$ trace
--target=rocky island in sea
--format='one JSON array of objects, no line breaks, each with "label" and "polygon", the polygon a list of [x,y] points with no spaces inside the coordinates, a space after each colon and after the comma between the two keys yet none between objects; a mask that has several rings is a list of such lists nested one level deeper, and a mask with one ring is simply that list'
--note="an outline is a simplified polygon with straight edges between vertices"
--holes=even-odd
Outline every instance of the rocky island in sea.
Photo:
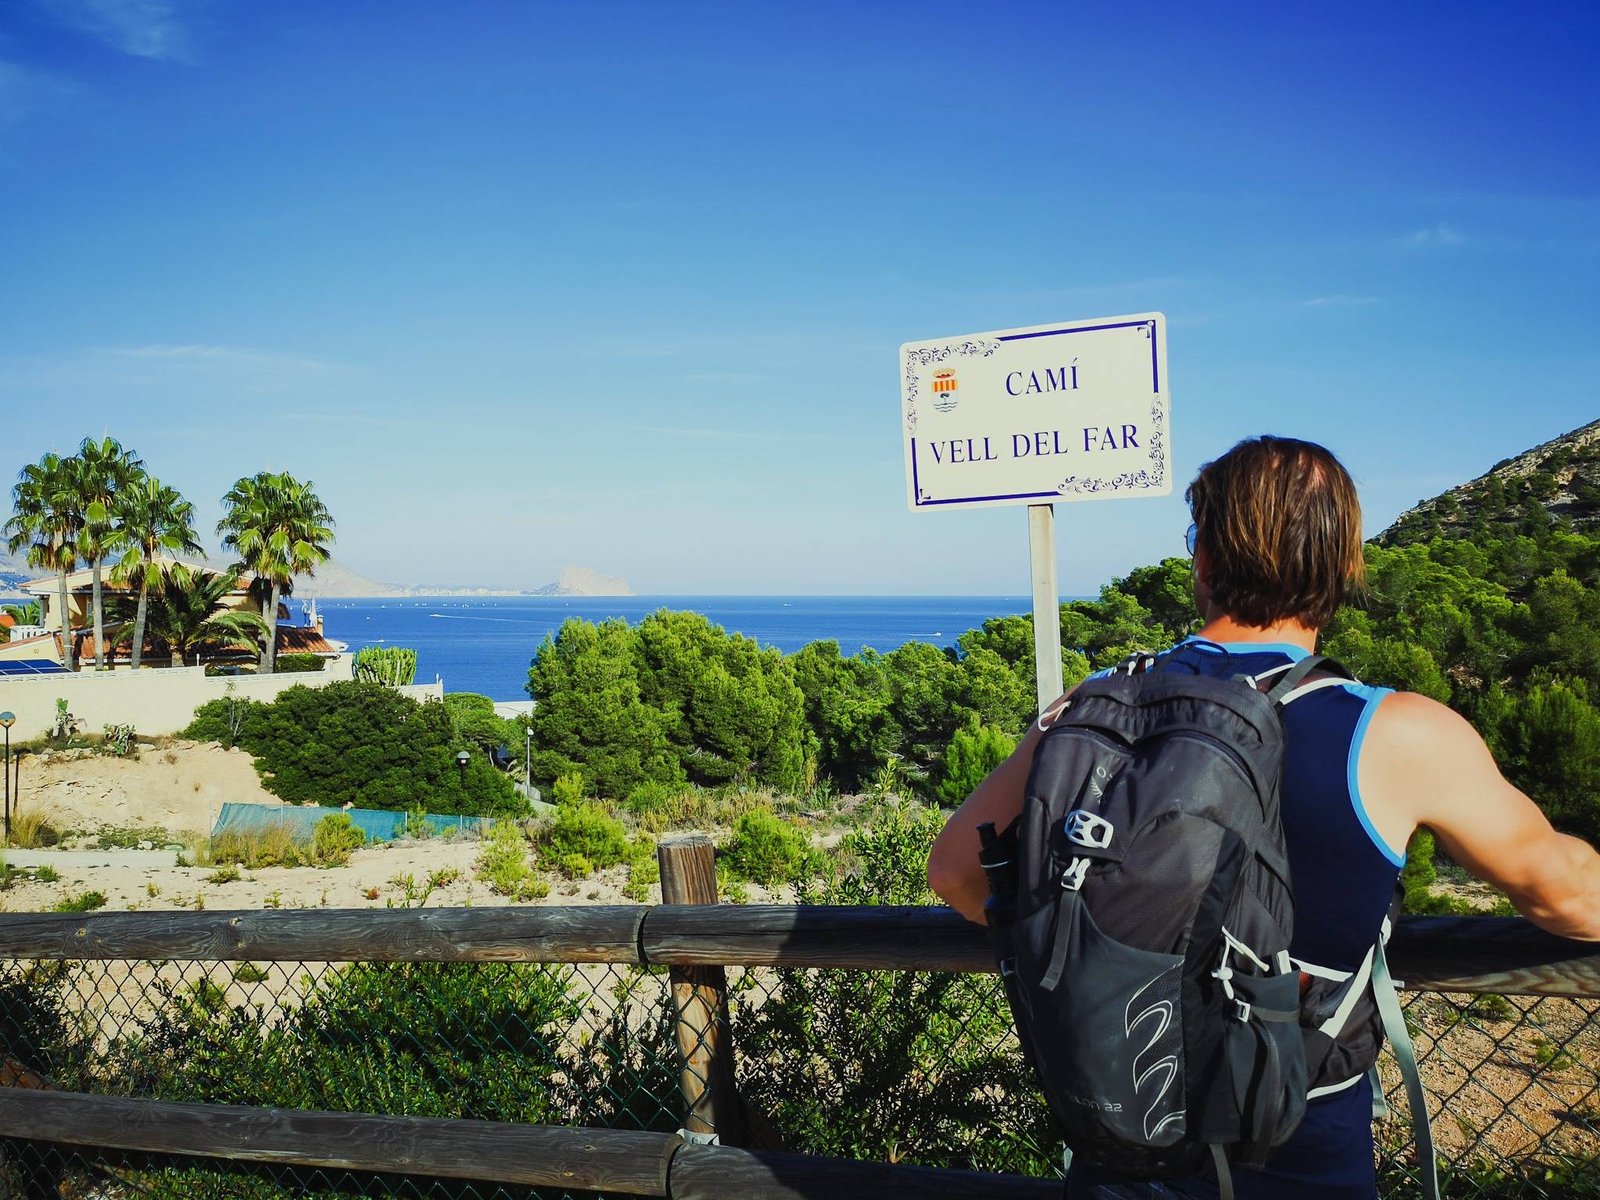
[{"label": "rocky island in sea", "polygon": [[376,598],[381,597],[474,597],[569,596],[573,597],[632,596],[635,592],[624,578],[606,576],[587,567],[565,566],[556,580],[536,589],[499,588],[468,585],[425,585],[388,583],[369,579],[333,560],[318,567],[315,577],[297,577],[294,594],[298,597]]}]

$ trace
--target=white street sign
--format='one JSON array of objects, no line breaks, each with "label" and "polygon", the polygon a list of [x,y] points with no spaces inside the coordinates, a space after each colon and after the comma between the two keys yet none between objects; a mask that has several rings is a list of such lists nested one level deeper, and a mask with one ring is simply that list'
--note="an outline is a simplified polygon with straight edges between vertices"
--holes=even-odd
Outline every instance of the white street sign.
[{"label": "white street sign", "polygon": [[1171,482],[1165,317],[1157,312],[983,333],[902,345],[903,425],[908,504],[916,510],[1029,504],[1170,494]]}]

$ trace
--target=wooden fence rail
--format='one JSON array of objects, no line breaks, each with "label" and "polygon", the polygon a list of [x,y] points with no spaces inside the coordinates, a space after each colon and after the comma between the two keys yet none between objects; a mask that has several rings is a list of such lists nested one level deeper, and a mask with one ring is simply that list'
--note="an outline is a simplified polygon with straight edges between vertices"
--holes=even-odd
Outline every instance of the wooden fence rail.
[{"label": "wooden fence rail", "polygon": [[10,1137],[123,1150],[305,1167],[616,1192],[677,1200],[722,1200],[736,1196],[772,1200],[824,1196],[832,1200],[883,1200],[886,1196],[943,1200],[1056,1200],[1061,1183],[979,1172],[839,1161],[799,1154],[768,1153],[686,1143],[679,1135],[467,1120],[379,1116],[113,1098],[75,1093],[31,1092],[0,1088],[0,1130]]},{"label": "wooden fence rail", "polygon": [[[343,962],[374,961],[594,963],[677,966],[767,966],[992,972],[984,931],[947,909],[879,906],[846,907],[661,905],[393,910],[302,910],[99,913],[0,913],[0,959]],[[1517,918],[1402,917],[1390,948],[1391,967],[1411,990],[1600,997],[1600,944],[1559,939]]]}]

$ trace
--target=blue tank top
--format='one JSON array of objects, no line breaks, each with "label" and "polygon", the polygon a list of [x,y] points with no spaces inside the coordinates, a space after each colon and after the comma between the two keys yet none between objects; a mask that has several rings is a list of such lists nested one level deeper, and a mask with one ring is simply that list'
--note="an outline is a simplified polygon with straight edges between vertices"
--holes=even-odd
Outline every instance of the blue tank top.
[{"label": "blue tank top", "polygon": [[[1369,818],[1359,790],[1358,763],[1365,732],[1387,689],[1333,678],[1313,682],[1281,710],[1286,742],[1281,794],[1281,812],[1295,899],[1295,931],[1290,953],[1297,959],[1344,971],[1356,970],[1379,935],[1404,859],[1404,847],[1387,846]],[[1256,675],[1292,665],[1307,655],[1302,648],[1284,643],[1235,643],[1221,646],[1192,639],[1179,644],[1155,669],[1196,669],[1214,676]]]},{"label": "blue tank top", "polygon": [[[1380,701],[1391,690],[1338,679],[1314,680],[1281,710],[1286,739],[1280,805],[1295,900],[1295,926],[1290,952],[1295,959],[1340,971],[1356,971],[1380,935],[1404,858],[1404,848],[1387,845],[1370,820],[1359,790],[1358,765],[1363,738]],[[1233,1175],[1237,1200],[1369,1200],[1376,1195],[1370,1088],[1364,1077],[1354,1085],[1310,1101],[1302,1124],[1261,1171],[1238,1171]],[[1190,638],[1162,656],[1154,669],[1193,670],[1216,677],[1255,676],[1291,665],[1307,655],[1301,647],[1282,643],[1212,643]],[[1084,1197],[1138,1195],[1140,1191],[1114,1192],[1115,1182],[1075,1168],[1067,1195]],[[1169,1184],[1173,1197],[1216,1197],[1215,1181],[1197,1178]]]}]

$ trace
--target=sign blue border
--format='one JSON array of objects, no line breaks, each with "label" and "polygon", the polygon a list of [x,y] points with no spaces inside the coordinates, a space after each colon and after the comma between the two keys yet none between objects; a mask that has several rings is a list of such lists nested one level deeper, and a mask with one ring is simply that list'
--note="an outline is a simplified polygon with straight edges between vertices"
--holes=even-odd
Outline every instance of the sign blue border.
[{"label": "sign blue border", "polygon": [[[1154,336],[1154,320],[1142,320],[1048,330],[999,336],[995,341],[1006,342],[1065,335],[1076,333],[1147,327],[1151,329],[1152,373],[1152,395],[1160,395],[1160,375],[1158,338]],[[911,436],[910,444],[913,492],[916,508],[999,501],[1059,499],[1061,494],[1055,490],[1026,493],[999,494],[920,500],[920,483],[917,455],[917,437]]]}]

